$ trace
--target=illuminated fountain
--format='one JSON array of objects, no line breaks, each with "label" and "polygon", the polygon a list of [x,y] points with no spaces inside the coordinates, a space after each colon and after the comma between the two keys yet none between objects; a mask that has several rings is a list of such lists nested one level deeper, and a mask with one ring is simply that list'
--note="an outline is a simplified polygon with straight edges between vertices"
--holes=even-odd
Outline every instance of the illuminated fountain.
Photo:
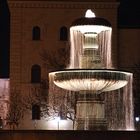
[{"label": "illuminated fountain", "polygon": [[71,45],[71,49],[70,64],[67,70],[52,72],[49,74],[51,78],[53,78],[55,85],[63,89],[71,91],[78,92],[79,94],[77,101],[76,108],[76,120],[75,129],[80,130],[104,130],[108,129],[108,124],[106,120],[105,113],[105,101],[104,92],[107,92],[108,95],[110,92],[121,88],[127,85],[129,80],[132,75],[131,73],[120,71],[113,69],[111,59],[111,30],[112,32],[111,24],[106,20],[102,18],[95,17],[95,14],[91,10],[87,10],[86,16],[75,20],[72,24],[70,29]]}]

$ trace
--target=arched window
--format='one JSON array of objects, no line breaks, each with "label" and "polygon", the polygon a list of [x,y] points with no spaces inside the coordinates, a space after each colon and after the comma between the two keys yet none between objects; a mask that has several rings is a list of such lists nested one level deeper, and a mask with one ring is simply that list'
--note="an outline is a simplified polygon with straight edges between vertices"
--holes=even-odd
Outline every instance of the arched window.
[{"label": "arched window", "polygon": [[67,27],[64,26],[60,28],[60,40],[63,41],[67,41],[68,39],[68,31]]},{"label": "arched window", "polygon": [[41,67],[38,65],[33,65],[31,69],[31,83],[40,83],[41,81]]},{"label": "arched window", "polygon": [[34,28],[33,26],[32,33],[32,39],[35,40],[40,40],[40,27],[36,26]]},{"label": "arched window", "polygon": [[33,105],[32,106],[32,120],[40,120],[40,114],[41,110],[40,112],[40,106],[36,104],[35,104]]}]

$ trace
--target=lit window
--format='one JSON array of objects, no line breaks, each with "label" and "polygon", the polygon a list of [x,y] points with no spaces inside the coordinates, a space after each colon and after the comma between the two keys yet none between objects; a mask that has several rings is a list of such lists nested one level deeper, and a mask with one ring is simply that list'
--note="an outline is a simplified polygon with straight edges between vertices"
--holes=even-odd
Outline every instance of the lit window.
[{"label": "lit window", "polygon": [[60,28],[60,40],[63,41],[67,41],[68,39],[68,32],[67,27],[64,26]]},{"label": "lit window", "polygon": [[31,69],[31,83],[40,83],[41,81],[41,67],[38,65],[33,65]]},{"label": "lit window", "polygon": [[34,28],[33,26],[32,33],[32,39],[35,40],[40,40],[40,27],[36,26]]}]

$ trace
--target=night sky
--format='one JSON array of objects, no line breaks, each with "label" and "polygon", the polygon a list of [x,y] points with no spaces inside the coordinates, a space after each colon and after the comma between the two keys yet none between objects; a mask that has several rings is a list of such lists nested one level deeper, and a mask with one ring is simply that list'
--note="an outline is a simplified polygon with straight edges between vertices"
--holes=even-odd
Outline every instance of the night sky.
[{"label": "night sky", "polygon": [[9,61],[10,55],[10,18],[8,6],[5,0],[0,0],[0,78],[9,78],[9,62],[10,60]]},{"label": "night sky", "polygon": [[140,0],[120,0],[120,5],[118,11],[118,26],[121,28],[140,28]]}]

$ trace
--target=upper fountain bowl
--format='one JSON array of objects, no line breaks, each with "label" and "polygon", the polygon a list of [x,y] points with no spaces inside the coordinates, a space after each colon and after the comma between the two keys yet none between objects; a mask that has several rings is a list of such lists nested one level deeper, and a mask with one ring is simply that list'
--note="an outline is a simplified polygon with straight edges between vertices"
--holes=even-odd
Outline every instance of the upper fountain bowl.
[{"label": "upper fountain bowl", "polygon": [[51,72],[50,75],[51,76],[53,77],[55,85],[56,85],[61,88],[64,89],[72,91],[92,91],[96,93],[97,91],[98,93],[102,92],[115,90],[124,87],[128,82],[128,78],[131,73],[127,72],[113,70],[105,69],[100,70],[100,69],[89,69],[87,70],[81,69],[75,70],[77,69],[70,69],[63,71]]},{"label": "upper fountain bowl", "polygon": [[[82,33],[94,32],[99,33],[103,31],[111,30],[112,29],[111,26],[110,22],[107,20],[103,18],[97,17],[96,16],[90,17],[84,16],[86,17],[82,17],[77,19],[73,21],[71,26],[70,30],[80,31]],[[86,13],[88,13],[87,11]]]}]

